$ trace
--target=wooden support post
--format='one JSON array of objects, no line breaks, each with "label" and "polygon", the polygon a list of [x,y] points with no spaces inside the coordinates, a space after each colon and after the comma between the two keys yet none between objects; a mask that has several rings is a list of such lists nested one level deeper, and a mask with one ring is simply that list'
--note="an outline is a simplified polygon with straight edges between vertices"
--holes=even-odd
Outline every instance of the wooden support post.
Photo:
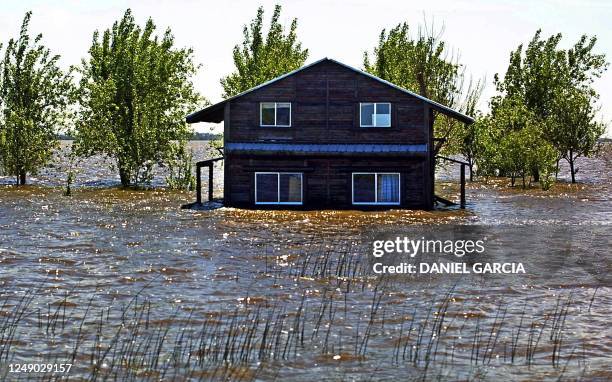
[{"label": "wooden support post", "polygon": [[465,187],[465,181],[466,183],[465,174],[466,166],[465,164],[461,164],[460,185],[460,208],[465,209],[466,204]]},{"label": "wooden support post", "polygon": [[208,198],[209,202],[212,202],[213,200],[213,163],[210,163],[209,166],[209,172],[208,191]]},{"label": "wooden support post", "polygon": [[196,202],[197,204],[201,204],[201,166],[200,164],[196,164]]}]

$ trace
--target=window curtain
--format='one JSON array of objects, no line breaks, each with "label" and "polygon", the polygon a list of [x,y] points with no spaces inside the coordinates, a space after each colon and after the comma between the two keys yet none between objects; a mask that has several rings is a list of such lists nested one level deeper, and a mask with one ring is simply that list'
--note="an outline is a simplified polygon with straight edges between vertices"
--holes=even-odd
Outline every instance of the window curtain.
[{"label": "window curtain", "polygon": [[378,174],[378,202],[393,203],[399,203],[399,177],[395,174]]},{"label": "window curtain", "polygon": [[280,173],[280,193],[279,198],[280,202],[302,203],[302,178],[301,174],[297,174]]}]

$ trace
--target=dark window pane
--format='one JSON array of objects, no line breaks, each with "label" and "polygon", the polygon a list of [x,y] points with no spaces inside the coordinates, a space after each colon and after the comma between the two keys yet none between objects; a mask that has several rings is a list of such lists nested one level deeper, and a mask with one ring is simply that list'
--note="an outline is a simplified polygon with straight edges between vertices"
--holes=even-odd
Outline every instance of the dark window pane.
[{"label": "dark window pane", "polygon": [[280,202],[302,203],[302,178],[301,174],[280,174]]},{"label": "dark window pane", "polygon": [[397,174],[378,174],[377,187],[378,187],[377,194],[379,203],[399,203],[400,197],[399,186],[400,188],[399,175]]},{"label": "dark window pane", "polygon": [[276,125],[281,126],[288,126],[291,124],[290,121],[290,103],[277,103],[276,108],[277,106],[276,117]]},{"label": "dark window pane", "polygon": [[355,203],[375,203],[375,174],[353,174],[353,194]]},{"label": "dark window pane", "polygon": [[256,202],[278,202],[278,174],[256,174]]},{"label": "dark window pane", "polygon": [[376,113],[379,114],[390,114],[390,104],[386,103],[378,103],[376,106]]},{"label": "dark window pane", "polygon": [[261,125],[274,125],[275,123],[275,104],[273,103],[262,103],[261,106]]},{"label": "dark window pane", "polygon": [[376,104],[376,110],[375,125],[382,127],[389,127],[391,123],[390,104],[384,103]]},{"label": "dark window pane", "polygon": [[369,126],[373,125],[374,104],[370,103],[363,103],[365,104],[361,104],[361,126]]}]

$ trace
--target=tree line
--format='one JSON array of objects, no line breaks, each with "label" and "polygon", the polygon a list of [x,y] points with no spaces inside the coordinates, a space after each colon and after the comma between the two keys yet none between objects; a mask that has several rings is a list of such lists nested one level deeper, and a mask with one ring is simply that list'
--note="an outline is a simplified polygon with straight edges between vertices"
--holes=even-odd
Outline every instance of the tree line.
[{"label": "tree line", "polygon": [[[192,184],[191,155],[185,143],[194,133],[185,122],[185,115],[209,102],[194,89],[193,78],[199,68],[190,49],[176,47],[171,29],[158,34],[151,18],[143,26],[137,25],[130,9],[104,32],[94,31],[87,57],[64,72],[58,65],[59,55],[54,55],[42,43],[42,35],[31,37],[29,33],[30,11],[26,14],[18,37],[7,41],[0,67],[0,170],[16,178],[16,184],[26,184],[27,174],[35,174],[50,161],[57,144],[60,130],[74,137],[70,161],[94,155],[104,155],[114,160],[123,186],[149,184],[155,164],[170,168],[169,187],[185,188]],[[547,190],[557,177],[560,161],[567,161],[573,183],[578,172],[576,158],[593,155],[606,124],[596,119],[598,94],[592,85],[608,68],[605,55],[595,53],[596,37],[583,36],[569,49],[560,48],[561,33],[544,38],[539,30],[525,48],[521,44],[511,53],[505,75],[494,75],[496,94],[489,101],[489,112],[483,113],[478,108],[485,81],[468,78],[465,67],[443,39],[442,31],[426,25],[413,31],[406,22],[389,29],[382,29],[374,49],[364,52],[363,70],[476,118],[475,124],[466,125],[440,114],[434,118],[435,155],[461,155],[469,164],[471,176],[506,176],[514,186],[517,179],[524,184],[536,182]],[[230,97],[304,65],[309,53],[298,39],[296,17],[286,29],[279,21],[282,6],[277,5],[264,32],[264,9],[260,6],[255,17],[243,30],[243,41],[233,48],[234,71],[220,80],[224,97]]]},{"label": "tree line", "polygon": [[162,163],[170,168],[171,175],[167,180],[170,185],[185,187],[191,183],[192,173],[182,163],[191,163],[191,157],[184,144],[193,133],[185,122],[185,115],[207,102],[194,88],[192,79],[198,68],[193,59],[193,50],[186,48],[177,48],[170,30],[157,35],[155,23],[150,19],[141,27],[136,22],[129,8],[120,20],[102,32],[94,31],[87,57],[78,65],[74,65],[64,72],[58,65],[59,55],[54,55],[42,43],[42,35],[31,38],[28,31],[32,13],[26,12],[18,38],[9,39],[0,68],[0,166],[5,174],[15,176],[17,185],[25,185],[27,174],[35,174],[51,160],[53,152],[58,146],[58,132],[63,131],[74,137],[70,160],[101,154],[113,159],[123,186],[141,185],[151,182],[153,166]]}]

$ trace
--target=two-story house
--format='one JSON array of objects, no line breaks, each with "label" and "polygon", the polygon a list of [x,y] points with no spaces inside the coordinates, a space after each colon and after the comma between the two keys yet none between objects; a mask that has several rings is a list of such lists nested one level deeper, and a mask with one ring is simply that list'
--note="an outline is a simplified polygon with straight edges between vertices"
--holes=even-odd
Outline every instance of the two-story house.
[{"label": "two-story house", "polygon": [[253,208],[353,208],[360,209],[383,208],[407,208],[430,209],[434,203],[433,112],[442,113],[465,123],[473,123],[472,118],[379,78],[331,59],[325,58],[187,116],[187,123],[205,122],[224,123],[224,205]]}]

